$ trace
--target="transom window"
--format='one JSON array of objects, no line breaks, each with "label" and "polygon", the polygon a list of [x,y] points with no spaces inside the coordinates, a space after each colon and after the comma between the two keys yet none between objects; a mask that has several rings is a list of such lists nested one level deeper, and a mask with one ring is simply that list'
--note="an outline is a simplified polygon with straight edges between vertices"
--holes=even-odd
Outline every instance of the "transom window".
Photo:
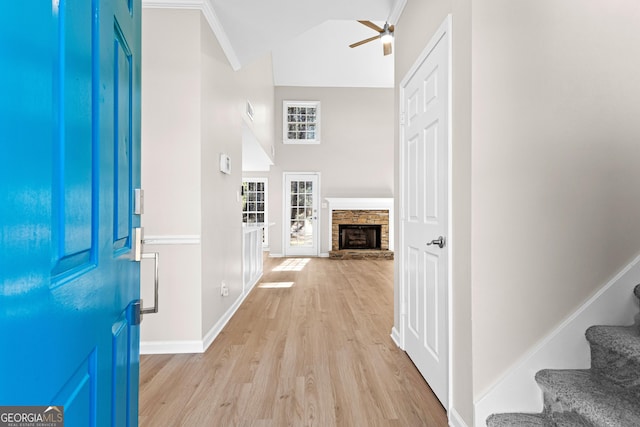
[{"label": "transom window", "polygon": [[283,101],[283,142],[287,144],[316,144],[320,143],[320,101]]},{"label": "transom window", "polygon": [[248,223],[265,223],[263,234],[263,246],[268,246],[268,216],[267,197],[268,193],[267,188],[267,178],[243,178],[243,222]]}]

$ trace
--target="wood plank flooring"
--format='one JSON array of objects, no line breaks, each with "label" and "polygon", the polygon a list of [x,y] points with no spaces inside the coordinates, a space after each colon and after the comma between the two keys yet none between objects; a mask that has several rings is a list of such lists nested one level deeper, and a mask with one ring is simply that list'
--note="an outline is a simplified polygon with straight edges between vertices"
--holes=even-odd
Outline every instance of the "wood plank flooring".
[{"label": "wood plank flooring", "polygon": [[406,354],[397,348],[389,336],[393,325],[393,260],[345,260],[282,258],[266,260],[263,278],[205,354],[189,355],[151,355],[141,357],[140,402],[139,426],[253,426],[257,427],[304,426],[421,426],[438,427],[447,425],[446,413]]}]

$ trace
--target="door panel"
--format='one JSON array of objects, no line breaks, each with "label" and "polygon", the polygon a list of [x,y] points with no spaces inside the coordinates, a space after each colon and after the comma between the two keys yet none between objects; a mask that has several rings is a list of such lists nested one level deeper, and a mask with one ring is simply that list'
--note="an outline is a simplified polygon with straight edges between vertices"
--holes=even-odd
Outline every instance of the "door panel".
[{"label": "door panel", "polygon": [[449,50],[448,33],[444,33],[401,86],[402,109],[406,121],[401,126],[402,178],[401,190],[402,268],[403,298],[406,312],[404,318],[404,343],[406,351],[445,407],[448,401],[448,248],[429,243],[440,236],[446,239],[448,231],[448,164],[449,137],[447,131],[449,100],[448,63]]},{"label": "door panel", "polygon": [[58,0],[48,3],[8,2],[0,16],[0,121],[0,326],[0,342],[5,343],[0,355],[0,401],[4,405],[64,405],[66,426],[137,425],[139,330],[134,304],[139,298],[139,265],[130,257],[132,228],[139,226],[140,218],[132,212],[133,189],[140,186],[140,77],[140,3],[117,0],[72,1]]},{"label": "door panel", "polygon": [[318,174],[295,174],[285,173],[285,210],[285,255],[290,255],[318,256],[318,238],[319,234],[318,227],[319,223],[318,219],[319,178]]}]

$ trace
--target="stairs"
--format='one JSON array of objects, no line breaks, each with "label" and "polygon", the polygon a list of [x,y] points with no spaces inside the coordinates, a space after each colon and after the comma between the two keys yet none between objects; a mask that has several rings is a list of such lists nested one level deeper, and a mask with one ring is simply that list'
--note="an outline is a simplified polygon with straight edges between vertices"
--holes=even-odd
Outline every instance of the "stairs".
[{"label": "stairs", "polygon": [[[585,334],[591,348],[591,368],[586,370],[541,370],[534,376],[543,393],[544,401],[543,413],[538,414],[513,413],[509,414],[493,414],[487,418],[487,427],[640,427],[640,314],[635,316],[635,324],[631,326],[591,326]],[[640,284],[634,288],[634,295],[640,299]]]}]

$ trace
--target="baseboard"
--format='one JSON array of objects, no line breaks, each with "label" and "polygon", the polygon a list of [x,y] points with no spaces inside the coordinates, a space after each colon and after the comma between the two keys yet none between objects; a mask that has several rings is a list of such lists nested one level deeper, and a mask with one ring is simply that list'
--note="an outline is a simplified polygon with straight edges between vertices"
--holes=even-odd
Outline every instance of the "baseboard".
[{"label": "baseboard", "polygon": [[203,348],[205,352],[229,321],[241,305],[249,293],[249,290],[238,297],[236,300],[225,313],[212,327],[203,338]]},{"label": "baseboard", "polygon": [[474,403],[474,427],[484,427],[488,416],[494,413],[511,412],[540,412],[542,408],[542,394],[534,379],[535,373],[542,369],[582,369],[590,367],[590,349],[584,335],[587,328],[595,324],[614,325],[631,325],[638,310],[637,301],[633,294],[633,289],[640,280],[640,257],[637,257],[577,310],[519,360]]},{"label": "baseboard", "polygon": [[320,253],[319,256],[321,258],[329,258],[329,253]]},{"label": "baseboard", "polygon": [[202,340],[196,340],[192,341],[162,341],[140,342],[140,355],[163,354],[173,354],[196,353],[200,353],[204,352]]},{"label": "baseboard", "polygon": [[144,355],[151,354],[171,354],[194,353],[204,353],[214,341],[244,301],[250,291],[257,281],[245,293],[239,296],[224,314],[211,328],[203,338],[202,340],[188,341],[174,341],[140,342],[140,354]]},{"label": "baseboard", "polygon": [[391,338],[397,346],[398,347],[402,349],[400,333],[399,332],[396,328],[395,325],[392,329],[391,334]]},{"label": "baseboard", "polygon": [[279,253],[271,253],[270,251],[269,256],[271,258],[280,258],[284,257],[284,255]]},{"label": "baseboard", "polygon": [[448,422],[449,426],[454,427],[468,427],[468,426],[457,412],[455,408],[450,408],[449,413],[449,418]]}]

